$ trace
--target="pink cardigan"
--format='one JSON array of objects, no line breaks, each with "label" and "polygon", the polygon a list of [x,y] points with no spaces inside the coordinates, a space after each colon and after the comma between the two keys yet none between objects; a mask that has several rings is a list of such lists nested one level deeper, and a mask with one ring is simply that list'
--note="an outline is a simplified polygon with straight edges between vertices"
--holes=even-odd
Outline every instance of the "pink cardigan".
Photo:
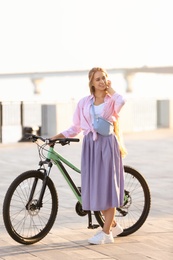
[{"label": "pink cardigan", "polygon": [[[93,102],[94,98],[93,94],[83,98],[78,102],[75,112],[73,116],[73,125],[68,129],[62,132],[62,134],[66,137],[73,137],[80,133],[83,129],[83,134],[86,135],[90,132],[93,132],[93,140],[97,140],[97,134],[93,128],[92,123],[90,112],[91,102]],[[120,94],[116,93],[111,96],[108,94],[106,95],[104,100],[105,104],[103,112],[101,116],[111,122],[116,121],[117,117],[118,119],[118,114],[125,102],[124,98],[120,95]]]}]

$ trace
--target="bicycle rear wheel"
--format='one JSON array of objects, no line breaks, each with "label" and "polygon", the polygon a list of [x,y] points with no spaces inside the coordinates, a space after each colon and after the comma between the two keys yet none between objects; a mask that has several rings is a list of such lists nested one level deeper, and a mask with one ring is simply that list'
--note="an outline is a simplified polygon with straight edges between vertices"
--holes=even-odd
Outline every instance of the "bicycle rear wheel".
[{"label": "bicycle rear wheel", "polygon": [[[3,217],[5,226],[10,236],[16,241],[22,244],[32,244],[37,242],[47,235],[54,223],[57,214],[58,206],[58,198],[56,190],[52,181],[48,176],[47,180],[46,187],[43,198],[41,207],[38,207],[37,204],[40,193],[43,183],[44,175],[42,172],[33,170],[25,172],[20,175],[13,181],[8,190],[5,197],[3,205]],[[32,199],[30,199],[30,194],[33,193]]]},{"label": "bicycle rear wheel", "polygon": [[[143,224],[145,221],[150,211],[151,199],[149,188],[144,178],[139,172],[132,168],[128,166],[124,166],[125,177],[125,181],[124,194],[125,192],[124,204],[121,208],[117,208],[115,218],[118,223],[123,227],[124,231],[118,236],[126,236],[131,234],[138,230]],[[99,211],[95,211],[97,212],[94,212],[96,219],[100,225],[101,226],[103,227],[104,223],[104,218],[101,212]]]}]

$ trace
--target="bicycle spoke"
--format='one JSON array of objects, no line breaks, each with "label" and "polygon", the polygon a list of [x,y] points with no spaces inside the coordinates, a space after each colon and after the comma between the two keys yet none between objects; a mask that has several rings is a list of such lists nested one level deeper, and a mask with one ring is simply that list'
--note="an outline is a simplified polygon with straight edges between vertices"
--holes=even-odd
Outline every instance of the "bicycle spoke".
[{"label": "bicycle spoke", "polygon": [[117,220],[125,229],[134,225],[140,218],[143,212],[144,207],[145,203],[145,195],[143,189],[143,188],[136,177],[130,174],[126,173],[125,184],[125,190],[128,191],[129,195],[128,202],[129,204],[123,206],[121,209],[125,210],[127,214],[123,218],[121,214],[117,212],[116,217]]},{"label": "bicycle spoke", "polygon": [[[125,236],[133,233],[141,227],[145,221],[149,213],[151,200],[150,193],[148,186],[145,180],[141,174],[131,167],[126,166],[124,167],[125,171],[125,175],[124,192],[125,197],[124,198],[124,205],[116,210],[115,220],[123,227],[124,231],[119,235],[121,236]],[[101,212],[99,211],[98,211],[94,213],[99,224],[103,227],[104,223],[104,218]]]},{"label": "bicycle spoke", "polygon": [[[23,239],[30,239],[32,243],[32,238],[39,237],[41,232],[47,232],[49,231],[44,231],[48,224],[51,219],[51,225],[55,218],[56,217],[52,218],[53,207],[52,200],[53,196],[51,192],[50,187],[46,186],[42,202],[41,208],[38,208],[37,204],[41,191],[43,183],[43,179],[42,179],[43,175],[34,171],[35,172],[31,172],[25,173],[30,177],[25,177],[18,183],[20,184],[15,184],[14,190],[10,198],[7,197],[7,202],[9,203],[9,207],[7,204],[7,211],[3,211],[9,216],[9,222],[7,222],[7,225],[10,230],[10,233],[14,233],[14,235]],[[36,175],[32,173],[38,173],[36,174],[41,177],[30,176],[31,175]],[[54,207],[57,207],[56,203]],[[11,195],[11,189],[10,192]]]}]

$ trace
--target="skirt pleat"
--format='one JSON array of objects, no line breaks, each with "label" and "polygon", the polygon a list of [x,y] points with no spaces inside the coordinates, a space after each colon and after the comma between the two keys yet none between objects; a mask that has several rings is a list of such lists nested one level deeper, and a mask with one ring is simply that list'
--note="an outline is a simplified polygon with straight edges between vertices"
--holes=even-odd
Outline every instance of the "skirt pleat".
[{"label": "skirt pleat", "polygon": [[123,205],[124,195],[124,171],[122,161],[116,137],[115,135],[106,136],[98,135],[97,140],[93,142],[93,134],[90,132],[88,135],[84,136],[82,152],[81,169],[81,176],[82,206],[83,210],[99,211],[121,206]]}]

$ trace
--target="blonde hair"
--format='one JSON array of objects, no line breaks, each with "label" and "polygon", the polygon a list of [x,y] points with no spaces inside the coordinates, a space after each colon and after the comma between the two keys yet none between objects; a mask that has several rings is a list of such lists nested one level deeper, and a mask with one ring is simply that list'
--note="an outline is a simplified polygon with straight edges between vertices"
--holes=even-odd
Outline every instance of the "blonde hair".
[{"label": "blonde hair", "polygon": [[[114,122],[114,132],[117,138],[118,143],[121,155],[124,159],[125,155],[126,157],[127,151],[125,147],[123,142],[122,133],[120,131],[119,121],[118,118],[116,122]],[[99,67],[95,67],[91,69],[88,74],[89,82],[90,93],[93,94],[94,94],[95,90],[94,86],[92,84],[94,76],[97,71],[100,71],[104,73],[107,79],[108,75],[105,69]]]},{"label": "blonde hair", "polygon": [[127,151],[124,145],[122,133],[120,130],[120,128],[119,119],[116,119],[118,120],[114,122],[114,132],[117,138],[118,143],[120,152],[123,159],[127,154]]},{"label": "blonde hair", "polygon": [[104,73],[107,78],[108,76],[107,71],[102,68],[98,67],[95,67],[91,69],[88,74],[89,82],[90,93],[93,94],[94,94],[95,90],[94,86],[91,84],[93,84],[93,80],[94,76],[97,71],[100,71]]}]

